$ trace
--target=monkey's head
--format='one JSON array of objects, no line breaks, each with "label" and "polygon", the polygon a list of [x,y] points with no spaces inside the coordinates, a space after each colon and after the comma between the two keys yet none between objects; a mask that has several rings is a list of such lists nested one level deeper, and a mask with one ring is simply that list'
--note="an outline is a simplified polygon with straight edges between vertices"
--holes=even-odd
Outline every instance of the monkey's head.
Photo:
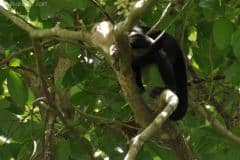
[{"label": "monkey's head", "polygon": [[101,48],[106,52],[110,51],[109,50],[109,47],[113,44],[115,40],[114,39],[114,28],[112,24],[108,21],[105,21],[98,23],[93,26],[92,31],[91,39],[93,43],[97,46]]}]

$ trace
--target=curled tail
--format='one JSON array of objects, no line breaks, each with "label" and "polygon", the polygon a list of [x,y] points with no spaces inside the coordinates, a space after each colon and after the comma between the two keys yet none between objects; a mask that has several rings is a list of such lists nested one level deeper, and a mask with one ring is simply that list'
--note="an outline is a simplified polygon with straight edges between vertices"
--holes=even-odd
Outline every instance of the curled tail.
[{"label": "curled tail", "polygon": [[176,93],[179,99],[179,103],[176,110],[173,113],[170,117],[171,120],[175,120],[176,121],[182,119],[186,113],[188,106],[188,97],[187,82],[187,78],[186,67],[184,57],[181,51],[178,51],[182,54],[178,54],[178,55],[175,62],[173,66],[176,82]]}]

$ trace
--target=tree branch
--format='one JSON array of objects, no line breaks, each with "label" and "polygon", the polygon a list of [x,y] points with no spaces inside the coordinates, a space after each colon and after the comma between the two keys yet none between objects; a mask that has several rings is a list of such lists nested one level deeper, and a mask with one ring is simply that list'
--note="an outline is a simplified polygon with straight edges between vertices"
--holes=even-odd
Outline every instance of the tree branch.
[{"label": "tree branch", "polygon": [[158,26],[162,21],[163,19],[166,15],[168,11],[172,4],[172,2],[169,2],[168,4],[162,13],[162,14],[158,21],[153,25],[149,31],[148,30],[146,34],[148,35],[152,33]]},{"label": "tree branch", "polygon": [[22,29],[28,32],[29,33],[34,30],[34,28],[31,24],[27,23],[24,19],[12,13],[5,9],[0,5],[0,13],[5,16],[5,17],[9,19],[15,24]]},{"label": "tree branch", "polygon": [[171,21],[164,29],[158,36],[158,37],[155,38],[154,42],[158,41],[168,29],[177,19],[181,14],[186,7],[187,7],[191,0],[188,0],[181,9],[177,15],[177,16],[174,17]]},{"label": "tree branch", "polygon": [[176,108],[178,104],[178,97],[170,90],[166,90],[162,92],[157,101],[161,102],[158,104],[161,106],[166,103],[167,104],[164,108],[149,125],[139,134],[132,139],[132,143],[127,154],[124,159],[125,160],[133,160],[136,158],[137,154],[141,148],[144,143],[155,133],[160,129],[163,124],[167,119],[173,112]]},{"label": "tree branch", "polygon": [[[32,39],[32,42],[35,54],[37,66],[38,74],[41,80],[42,88],[47,98],[48,104],[49,102],[49,107],[53,107],[53,98],[48,90],[49,88],[48,84],[46,80],[47,79],[46,76],[42,62],[43,62],[42,55],[42,48],[38,39]],[[54,125],[56,116],[54,112],[50,112],[50,110],[47,110],[45,119],[45,123],[44,127],[45,127],[43,146],[44,144],[43,156],[45,160],[51,160],[53,159],[52,147],[51,148],[52,144],[51,142],[52,138]]]},{"label": "tree branch", "polygon": [[[116,70],[116,68],[114,68],[121,86],[123,90],[125,98],[131,107],[135,115],[136,120],[140,123],[141,126],[147,126],[151,122],[153,118],[153,114],[148,108],[141,96],[138,94],[138,90],[134,81],[135,77],[131,69],[131,56],[130,54],[131,50],[129,47],[128,38],[126,33],[137,23],[139,19],[142,14],[153,6],[157,1],[153,0],[141,0],[136,3],[135,7],[132,12],[128,15],[127,19],[116,27],[116,40],[117,48],[120,52],[120,70]],[[56,104],[53,100],[53,97],[48,90],[48,85],[45,81],[45,74],[41,58],[41,47],[39,44],[39,38],[54,36],[57,36],[61,38],[67,39],[80,40],[90,42],[90,34],[79,31],[69,31],[65,29],[61,29],[58,25],[50,29],[44,29],[40,30],[36,29],[29,24],[23,19],[0,7],[0,12],[8,18],[14,23],[22,29],[29,33],[29,34],[33,39],[33,44],[35,51],[36,56],[36,60],[38,64],[38,69],[40,77],[44,91],[45,96],[47,97],[48,103],[52,112],[56,113],[59,118],[62,122],[79,141],[85,145],[87,149],[92,157],[93,150],[91,144],[83,137],[79,134],[78,130],[71,125],[63,116],[59,110]],[[112,59],[110,55],[107,55],[108,59]],[[160,124],[165,121],[161,120]],[[162,119],[161,116],[159,119]],[[94,157],[91,158],[94,159]]]},{"label": "tree branch", "polygon": [[112,23],[114,23],[113,19],[111,17],[99,3],[95,0],[89,0],[95,5],[97,5],[95,6],[99,8],[99,9],[108,20]]},{"label": "tree branch", "polygon": [[[206,109],[202,106],[200,104],[197,106],[192,108],[196,110],[196,112],[197,112],[201,113],[204,117],[204,118],[208,120],[210,124],[224,135],[238,144],[240,144],[240,137],[237,136],[230,131],[224,127],[223,126],[217,119],[210,115]],[[196,72],[195,71],[191,65],[190,69],[191,67],[191,72],[190,72],[192,76],[196,79],[200,79]],[[201,91],[201,89],[197,89],[199,88],[202,87],[200,88],[205,88],[202,84],[201,86],[197,86],[199,87],[197,88],[194,89],[197,90]],[[195,93],[198,94],[194,96],[197,100],[199,97],[199,93]]]},{"label": "tree branch", "polygon": [[101,125],[104,124],[113,124],[119,126],[127,127],[128,128],[137,130],[141,128],[134,126],[133,126],[120,121],[109,119],[102,117],[97,116],[90,114],[88,114],[84,112],[79,109],[76,109],[77,112],[83,117],[87,119],[87,120],[92,122],[98,124],[100,123]]},{"label": "tree branch", "polygon": [[89,43],[91,43],[90,38],[90,34],[86,33],[88,32],[80,31],[68,31],[70,30],[59,28],[61,27],[57,25],[54,27],[49,29],[33,30],[30,32],[29,33],[31,37],[37,38],[41,38],[57,36],[61,38],[68,39],[76,40],[80,40]]},{"label": "tree branch", "polygon": [[133,26],[138,22],[140,18],[143,14],[144,13],[150,9],[151,9],[152,6],[156,3],[158,2],[155,0],[140,0],[136,2],[134,7],[132,11],[128,14],[126,20],[121,23],[118,24],[118,28],[115,30],[120,34],[124,32],[129,31],[133,28]]},{"label": "tree branch", "polygon": [[206,118],[213,127],[220,131],[220,133],[221,133],[227,137],[232,140],[236,143],[240,145],[240,137],[237,136],[230,131],[228,130],[224,127],[223,126],[219,121],[209,114],[207,110],[204,107],[199,105],[196,109]]},{"label": "tree branch", "polygon": [[56,105],[54,98],[48,90],[48,84],[46,81],[44,67],[42,63],[43,62],[41,52],[41,48],[40,43],[38,39],[32,39],[32,41],[35,53],[37,66],[39,76],[40,76],[41,81],[43,90],[45,95],[47,99],[47,103],[49,104],[49,108],[51,112],[57,115],[66,128],[68,128],[73,136],[76,137],[77,141],[85,146],[91,158],[91,159],[95,159],[93,156],[93,150],[91,145],[89,141],[87,140],[82,136],[81,135],[78,130],[73,127],[71,123],[69,123],[65,117],[64,117],[59,109]]},{"label": "tree branch", "polygon": [[48,29],[36,29],[35,27],[28,23],[22,18],[6,10],[1,6],[0,7],[0,13],[10,20],[19,27],[28,33],[31,37],[36,38],[41,38],[48,37],[57,36],[61,38],[67,39],[80,40],[86,42],[91,43],[90,39],[90,35],[88,33],[81,31],[70,31],[66,29],[62,29],[59,25],[56,25],[55,27]]},{"label": "tree branch", "polygon": [[[0,66],[4,65],[8,63],[14,58],[18,56],[23,54],[24,53],[33,51],[33,47],[28,47],[23,49],[22,49],[18,51],[14,52],[4,59],[0,61]],[[57,43],[59,43],[54,40],[48,40],[46,41],[41,43],[40,45],[45,48],[49,48],[48,47],[56,45]]]}]

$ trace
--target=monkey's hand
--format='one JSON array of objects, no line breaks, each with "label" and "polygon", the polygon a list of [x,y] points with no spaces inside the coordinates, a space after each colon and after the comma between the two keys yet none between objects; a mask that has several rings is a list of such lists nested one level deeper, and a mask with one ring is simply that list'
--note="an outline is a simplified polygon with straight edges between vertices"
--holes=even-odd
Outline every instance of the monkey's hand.
[{"label": "monkey's hand", "polygon": [[149,95],[151,98],[155,98],[161,94],[163,90],[168,89],[165,87],[156,87],[154,88],[150,91]]}]

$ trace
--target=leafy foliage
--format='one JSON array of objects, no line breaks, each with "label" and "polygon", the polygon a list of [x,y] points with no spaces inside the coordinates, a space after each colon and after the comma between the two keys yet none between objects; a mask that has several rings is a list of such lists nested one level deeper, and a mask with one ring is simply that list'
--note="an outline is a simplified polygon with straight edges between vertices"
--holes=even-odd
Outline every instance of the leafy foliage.
[{"label": "leafy foliage", "polygon": [[[209,112],[224,125],[230,128],[236,135],[240,136],[239,108],[240,102],[239,96],[240,80],[240,33],[239,22],[240,3],[236,1],[191,0],[186,9],[181,11],[182,4],[174,4],[162,21],[159,27],[163,30],[170,24],[167,31],[176,37],[183,49],[189,64],[196,72],[202,82],[198,83],[193,82],[195,77],[189,76],[189,85],[190,94],[197,92],[198,97],[192,101],[210,106]],[[48,83],[52,84],[56,87],[48,90],[69,91],[70,101],[75,113],[70,120],[71,125],[80,130],[83,138],[89,141],[95,151],[95,156],[101,159],[108,157],[115,160],[123,159],[128,147],[129,135],[137,133],[129,128],[129,132],[123,132],[123,127],[131,121],[133,117],[132,112],[124,99],[115,75],[100,52],[83,42],[78,41],[74,42],[53,37],[57,44],[50,46],[43,46],[43,64],[47,73],[45,78]],[[1,65],[0,78],[0,159],[11,160],[41,159],[44,148],[42,144],[45,128],[45,115],[46,109],[36,106],[36,99],[45,96],[40,85],[40,79],[36,73],[37,67],[33,54],[33,49],[20,54],[9,62]],[[14,12],[23,19],[29,22],[37,28],[43,29],[52,27],[59,23],[61,27],[71,30],[82,30],[89,31],[93,24],[106,19],[102,11],[106,11],[115,22],[125,19],[125,15],[131,10],[132,4],[127,0],[105,0],[95,1],[103,7],[99,8],[92,0],[39,0],[31,1],[25,0],[19,1],[5,0],[9,11]],[[211,159],[216,160],[238,160],[240,156],[239,147],[212,127],[204,118],[190,108],[187,116],[180,125],[190,147],[194,154],[194,158],[201,160]],[[56,123],[53,129],[52,144],[55,160],[86,160],[91,159],[85,146],[79,143],[72,137],[70,132],[60,120],[56,118]],[[31,42],[27,33],[0,14],[0,62],[7,57],[12,56],[15,52],[27,47],[31,47]],[[162,149],[155,143],[148,142],[143,148],[137,159],[159,160],[164,159],[173,160],[174,156],[167,148]],[[168,3],[160,1],[152,10],[142,16],[141,22],[152,27],[156,22]],[[58,79],[54,79],[54,71],[59,57],[69,59],[72,65],[67,68],[61,67],[66,70]],[[150,69],[147,74],[145,81],[150,89],[159,83],[159,76],[156,70]],[[219,110],[226,112],[229,117],[224,116]],[[175,21],[171,21],[176,17]]]},{"label": "leafy foliage", "polygon": [[10,70],[8,76],[7,81],[9,93],[11,97],[15,103],[15,104],[19,106],[23,106],[25,105],[28,98],[28,92],[27,87],[23,80],[21,78],[19,74],[15,72],[11,71]]}]

